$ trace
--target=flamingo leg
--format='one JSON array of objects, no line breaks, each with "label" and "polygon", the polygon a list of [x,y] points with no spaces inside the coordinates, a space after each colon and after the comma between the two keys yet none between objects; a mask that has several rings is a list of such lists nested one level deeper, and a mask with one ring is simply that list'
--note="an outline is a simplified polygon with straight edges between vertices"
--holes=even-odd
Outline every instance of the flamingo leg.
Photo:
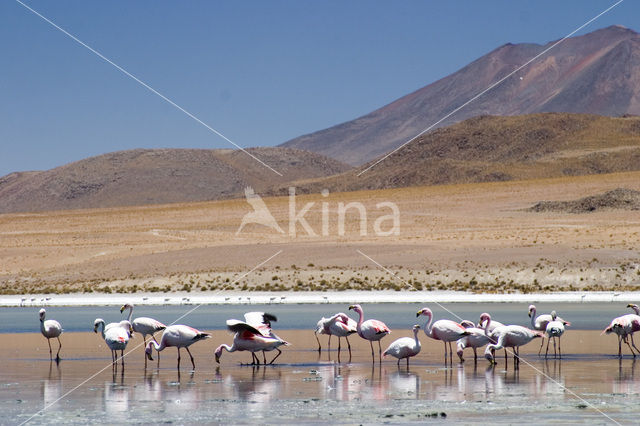
[{"label": "flamingo leg", "polygon": [[59,345],[58,351],[57,354],[56,359],[60,359],[60,356],[59,356],[62,345],[59,337],[57,337],[57,338]]},{"label": "flamingo leg", "polygon": [[380,340],[378,340],[379,350],[379,361],[381,364],[382,358],[382,353]]},{"label": "flamingo leg", "polygon": [[546,348],[545,357],[546,358],[548,357],[548,353],[549,345],[551,339],[547,339],[547,344]]},{"label": "flamingo leg", "polygon": [[409,367],[409,357],[406,358],[407,370]]},{"label": "flamingo leg", "polygon": [[559,336],[558,341],[558,348],[559,358],[562,359],[561,348],[561,340]]},{"label": "flamingo leg", "polygon": [[121,350],[121,362],[124,369],[124,350]]},{"label": "flamingo leg", "polygon": [[634,358],[636,357],[636,355],[631,346],[629,343],[629,341],[626,337],[625,339],[625,342],[629,348]]},{"label": "flamingo leg", "polygon": [[474,363],[477,363],[477,348],[475,347],[473,347],[474,355]]},{"label": "flamingo leg", "polygon": [[179,372],[180,369],[180,362],[181,358],[180,353],[180,349],[178,346],[177,351],[178,351],[177,364],[177,368]]},{"label": "flamingo leg", "polygon": [[321,344],[316,332],[314,332],[314,337],[316,338],[318,345],[318,352],[321,353]]},{"label": "flamingo leg", "polygon": [[281,355],[282,351],[278,348],[275,349],[279,352],[278,353],[269,363],[269,365],[273,364],[274,361]]},{"label": "flamingo leg", "polygon": [[443,341],[444,348],[444,352],[445,366],[447,363],[447,351],[446,342]]},{"label": "flamingo leg", "polygon": [[338,337],[338,343],[339,341],[338,350],[338,363],[340,363],[341,362],[340,357],[341,353],[340,355],[341,349],[341,339],[342,338]]},{"label": "flamingo leg", "polygon": [[557,356],[556,349],[556,338],[555,335],[553,339],[554,347],[554,360]]},{"label": "flamingo leg", "polygon": [[541,344],[539,349],[538,356],[542,355],[541,354],[541,351],[544,344],[544,339],[542,339],[541,342]]},{"label": "flamingo leg", "polygon": [[195,370],[195,364],[194,359],[188,348],[189,347],[185,347],[185,348],[189,355],[192,363],[193,370]]},{"label": "flamingo leg", "polygon": [[[144,358],[144,364],[146,370],[147,364],[147,357],[145,352],[143,352]],[[143,348],[147,349],[146,348],[146,336],[147,335],[143,334],[143,344],[144,342]]]},{"label": "flamingo leg", "polygon": [[330,345],[331,337],[333,336],[329,335],[328,340],[328,351],[330,351]]},{"label": "flamingo leg", "polygon": [[633,347],[633,349],[634,347],[639,354],[640,354],[640,350],[638,350],[638,349],[635,345],[633,337],[633,332],[631,335],[631,343]]},{"label": "flamingo leg", "polygon": [[50,340],[51,339],[47,338],[48,346],[49,344],[50,355],[50,359],[52,359],[52,350],[50,342]]},{"label": "flamingo leg", "polygon": [[266,359],[266,352],[264,351],[262,351],[263,355],[263,364],[265,365],[267,364]]},{"label": "flamingo leg", "polygon": [[372,341],[370,340],[371,351],[372,357],[372,362],[375,362],[374,351]]}]

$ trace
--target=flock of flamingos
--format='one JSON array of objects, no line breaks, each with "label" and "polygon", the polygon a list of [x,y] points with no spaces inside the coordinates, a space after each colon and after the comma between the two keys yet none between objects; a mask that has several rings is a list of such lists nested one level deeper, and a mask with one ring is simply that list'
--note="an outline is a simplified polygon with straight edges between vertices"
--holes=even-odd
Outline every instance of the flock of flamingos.
[{"label": "flock of flamingos", "polygon": [[[460,322],[444,319],[433,321],[433,312],[427,307],[417,312],[417,317],[424,316],[428,319],[423,331],[430,339],[443,341],[445,362],[453,363],[452,343],[456,342],[457,353],[460,362],[464,362],[463,353],[465,348],[472,348],[477,361],[477,349],[486,345],[484,357],[495,364],[495,350],[505,349],[505,361],[507,361],[507,348],[512,348],[516,365],[519,361],[519,348],[536,338],[548,337],[545,358],[549,351],[549,342],[553,339],[554,357],[561,357],[560,338],[570,323],[557,316],[555,312],[536,316],[536,306],[530,305],[531,328],[515,325],[506,325],[492,320],[488,313],[481,314],[478,324],[465,320]],[[117,366],[117,351],[121,351],[120,358],[124,367],[124,351],[133,333],[137,332],[143,336],[145,351],[145,367],[148,360],[153,360],[152,355],[154,349],[159,353],[167,347],[176,347],[178,352],[177,362],[180,369],[180,349],[185,347],[195,370],[195,361],[188,347],[194,343],[209,338],[209,334],[185,325],[165,325],[153,318],[139,317],[132,320],[133,305],[125,304],[119,311],[129,310],[128,320],[106,324],[103,319],[97,318],[94,323],[94,333],[99,331],[111,351],[113,364]],[[374,341],[378,342],[378,355],[380,363],[383,356],[392,356],[400,362],[404,358],[408,367],[410,358],[420,354],[421,346],[418,336],[421,326],[413,325],[414,338],[405,337],[394,340],[383,353],[380,341],[392,331],[381,321],[372,318],[365,321],[362,307],[356,304],[348,307],[360,316],[357,322],[342,312],[319,321],[314,332],[321,352],[321,346],[317,334],[329,335],[328,346],[332,336],[338,337],[338,357],[340,356],[342,336],[346,339],[351,358],[351,349],[348,336],[355,333],[370,343],[372,359],[375,363]],[[256,352],[262,352],[263,363],[267,365],[266,352],[278,351],[268,364],[272,364],[282,352],[278,347],[289,344],[273,332],[270,324],[278,319],[273,315],[261,312],[249,312],[244,315],[245,321],[231,319],[227,321],[227,328],[234,333],[232,345],[221,344],[214,352],[215,359],[219,364],[223,349],[229,352],[246,351],[252,354],[252,365],[261,364]],[[635,359],[634,349],[640,354],[633,341],[633,332],[640,330],[640,308],[634,304],[629,304],[636,314],[627,314],[613,319],[603,333],[615,333],[618,337],[618,356],[622,357],[622,342],[626,343]],[[53,358],[50,339],[57,338],[59,345],[55,360],[60,360],[62,326],[58,321],[45,319],[46,311],[42,308],[39,313],[42,333],[48,340],[51,359]],[[153,334],[160,331],[162,335],[158,344]],[[544,344],[542,340],[538,354],[540,355]],[[147,344],[146,336],[152,336]]]}]

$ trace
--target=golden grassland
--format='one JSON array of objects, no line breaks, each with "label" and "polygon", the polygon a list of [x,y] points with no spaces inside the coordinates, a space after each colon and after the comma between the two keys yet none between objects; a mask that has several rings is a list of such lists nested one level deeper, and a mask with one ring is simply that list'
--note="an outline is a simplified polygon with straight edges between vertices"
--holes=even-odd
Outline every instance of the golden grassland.
[{"label": "golden grassland", "polygon": [[[416,187],[382,190],[296,196],[296,211],[313,202],[305,217],[318,236],[310,236],[298,225],[296,238],[288,235],[289,197],[263,198],[285,234],[252,223],[236,236],[242,217],[252,209],[244,199],[167,205],[0,215],[0,277],[3,293],[70,292],[100,292],[250,290],[438,289],[483,292],[537,292],[578,289],[591,290],[634,290],[640,288],[640,211],[613,210],[584,214],[534,213],[523,210],[542,200],[571,200],[621,187],[640,190],[640,172],[519,181]],[[390,210],[376,208],[376,203],[394,201],[400,210],[400,234],[380,237],[373,232],[373,221]],[[352,209],[346,217],[346,233],[337,234],[338,203],[360,202],[367,208],[367,235],[360,235],[360,218]],[[328,206],[328,235],[322,236],[322,202]],[[240,280],[242,275],[281,250],[280,255]],[[398,275],[394,277],[364,256],[362,252]]]}]

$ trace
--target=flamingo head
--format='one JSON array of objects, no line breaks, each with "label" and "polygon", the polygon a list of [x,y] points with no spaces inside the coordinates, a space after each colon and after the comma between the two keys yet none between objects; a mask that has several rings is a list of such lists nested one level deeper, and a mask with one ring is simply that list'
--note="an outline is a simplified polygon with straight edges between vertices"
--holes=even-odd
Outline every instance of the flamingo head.
[{"label": "flamingo head", "polygon": [[223,347],[221,344],[214,352],[215,360],[218,364],[221,362],[219,361],[222,353]]},{"label": "flamingo head", "polygon": [[458,343],[457,346],[457,352],[456,352],[459,357],[460,361],[460,362],[464,362],[463,354],[464,350],[463,346],[462,348],[462,343]]},{"label": "flamingo head", "polygon": [[342,314],[338,314],[338,319],[345,324],[348,324],[349,318],[346,314],[340,313]]},{"label": "flamingo head", "polygon": [[361,313],[363,312],[361,306],[358,304],[354,304],[356,305],[350,305],[348,309],[351,310],[353,310],[359,314],[363,314]]},{"label": "flamingo head", "polygon": [[533,316],[531,315],[535,315],[536,309],[535,305],[530,305],[528,309],[528,316],[531,317]]},{"label": "flamingo head", "polygon": [[485,350],[484,356],[491,364],[495,364],[495,361],[493,353],[491,348],[489,347],[491,346],[487,346]]},{"label": "flamingo head", "polygon": [[39,317],[41,322],[44,321],[46,312],[45,309],[41,309],[39,312]]},{"label": "flamingo head", "polygon": [[94,322],[94,333],[97,333],[98,328],[100,324],[104,324],[104,320],[100,318],[97,318]]},{"label": "flamingo head", "polygon": [[553,321],[555,321],[557,317],[557,314],[555,310],[553,311],[552,311],[550,315],[551,315]]},{"label": "flamingo head", "polygon": [[415,335],[416,334],[419,332],[419,331],[421,327],[417,324],[415,325],[414,325],[412,329]]},{"label": "flamingo head", "polygon": [[134,307],[131,304],[127,303],[128,304],[124,304],[120,309],[121,314],[125,309],[128,309]]},{"label": "flamingo head", "polygon": [[145,349],[145,354],[148,359],[152,361],[153,360],[152,355],[152,342],[150,341],[147,345]]},{"label": "flamingo head", "polygon": [[416,317],[418,317],[422,315],[426,316],[430,318],[433,316],[432,312],[429,308],[425,307],[426,308],[423,308],[419,311],[416,313]]},{"label": "flamingo head", "polygon": [[127,320],[124,320],[120,322],[120,325],[124,328],[129,332],[130,337],[133,337],[134,330],[131,323]]},{"label": "flamingo head", "polygon": [[475,327],[475,325],[472,321],[466,320],[464,320],[460,322],[460,326],[461,325],[465,328],[470,328]]},{"label": "flamingo head", "polygon": [[[487,328],[491,320],[491,318],[490,314],[485,312],[480,315],[479,323],[479,327],[482,328]],[[486,322],[486,325],[483,324]]]}]

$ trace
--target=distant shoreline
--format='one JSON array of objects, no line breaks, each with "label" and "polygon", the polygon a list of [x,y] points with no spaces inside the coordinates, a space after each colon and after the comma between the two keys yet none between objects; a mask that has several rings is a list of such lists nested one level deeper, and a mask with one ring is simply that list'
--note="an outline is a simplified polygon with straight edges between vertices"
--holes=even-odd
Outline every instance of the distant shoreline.
[{"label": "distant shoreline", "polygon": [[392,291],[296,292],[291,291],[279,292],[231,292],[195,293],[180,292],[164,294],[148,293],[102,295],[90,294],[69,294],[61,295],[43,294],[0,296],[0,307],[81,306],[119,306],[125,303],[132,303],[136,305],[158,306],[167,305],[225,305],[313,304],[388,303],[530,303],[555,302],[575,303],[606,302],[631,302],[640,300],[640,292],[589,292],[579,291],[571,292],[516,294],[477,294],[462,292],[449,292],[445,291],[429,292],[406,291],[402,292]]}]

